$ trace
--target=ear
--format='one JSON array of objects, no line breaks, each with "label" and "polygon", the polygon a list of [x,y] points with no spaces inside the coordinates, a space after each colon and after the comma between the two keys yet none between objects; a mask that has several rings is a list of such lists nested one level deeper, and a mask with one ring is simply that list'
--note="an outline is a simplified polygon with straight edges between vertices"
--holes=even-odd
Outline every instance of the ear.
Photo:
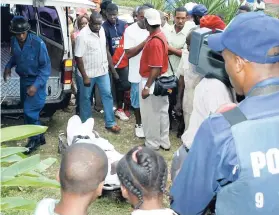
[{"label": "ear", "polygon": [[128,199],[128,190],[126,188],[126,186],[125,188],[122,184],[121,186],[121,190],[123,198]]},{"label": "ear", "polygon": [[104,181],[100,183],[97,188],[96,191],[98,197],[102,195],[103,188],[104,182]]},{"label": "ear", "polygon": [[56,179],[60,184],[60,182],[59,169],[56,174]]},{"label": "ear", "polygon": [[233,57],[235,58],[236,66],[235,64],[236,68],[237,73],[238,73],[242,72],[245,66],[246,62],[244,59],[238,56],[234,55]]}]

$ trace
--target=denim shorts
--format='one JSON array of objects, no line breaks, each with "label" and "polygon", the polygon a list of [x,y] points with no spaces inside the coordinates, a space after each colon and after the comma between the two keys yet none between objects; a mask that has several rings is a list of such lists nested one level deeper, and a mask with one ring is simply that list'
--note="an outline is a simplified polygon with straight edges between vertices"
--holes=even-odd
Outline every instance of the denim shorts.
[{"label": "denim shorts", "polygon": [[131,106],[134,108],[140,108],[139,97],[139,83],[131,83],[130,98],[131,96]]}]

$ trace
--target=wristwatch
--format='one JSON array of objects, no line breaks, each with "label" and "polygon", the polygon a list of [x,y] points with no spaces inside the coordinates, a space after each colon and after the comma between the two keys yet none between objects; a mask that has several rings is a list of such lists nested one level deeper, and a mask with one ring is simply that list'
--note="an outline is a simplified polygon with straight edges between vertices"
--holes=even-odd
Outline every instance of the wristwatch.
[{"label": "wristwatch", "polygon": [[145,90],[149,90],[150,88],[146,86],[144,88]]}]

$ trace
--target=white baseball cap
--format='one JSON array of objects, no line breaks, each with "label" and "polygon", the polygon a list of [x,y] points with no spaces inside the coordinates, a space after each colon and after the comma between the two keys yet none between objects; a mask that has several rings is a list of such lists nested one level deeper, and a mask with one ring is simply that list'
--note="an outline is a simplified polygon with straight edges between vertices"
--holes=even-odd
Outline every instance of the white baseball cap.
[{"label": "white baseball cap", "polygon": [[150,8],[148,10],[147,8],[144,12],[144,17],[146,18],[149,25],[161,25],[161,19],[159,11],[155,10],[157,9]]},{"label": "white baseball cap", "polygon": [[190,3],[186,3],[184,7],[185,7],[188,13],[191,13],[193,9],[193,7],[197,5],[197,3],[189,2]]}]

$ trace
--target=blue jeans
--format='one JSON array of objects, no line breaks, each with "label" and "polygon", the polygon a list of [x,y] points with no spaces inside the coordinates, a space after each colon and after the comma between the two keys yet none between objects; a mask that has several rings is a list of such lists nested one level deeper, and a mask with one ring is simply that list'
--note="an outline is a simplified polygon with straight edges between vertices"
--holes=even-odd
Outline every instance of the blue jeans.
[{"label": "blue jeans", "polygon": [[131,83],[130,98],[131,96],[130,100],[131,98],[131,105],[132,107],[137,109],[140,108],[139,95],[140,97],[139,92],[139,83]]},{"label": "blue jeans", "polygon": [[77,83],[79,87],[79,103],[80,117],[82,122],[85,122],[87,119],[92,117],[91,100],[91,94],[95,84],[96,83],[99,89],[102,102],[104,107],[104,111],[105,125],[108,128],[112,127],[116,125],[113,108],[113,98],[111,92],[110,78],[108,73],[104,75],[90,79],[91,81],[90,87],[85,87],[83,83],[83,78],[78,75],[77,76]]}]

